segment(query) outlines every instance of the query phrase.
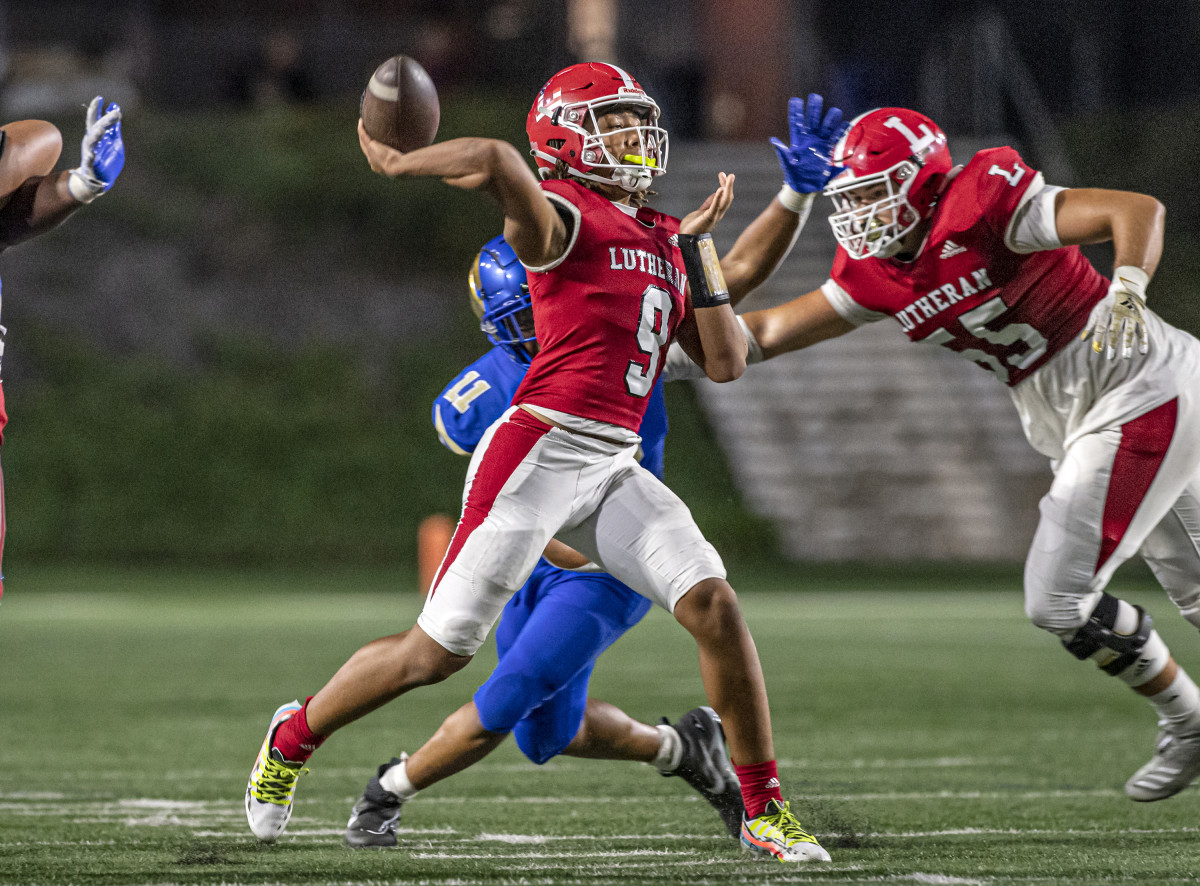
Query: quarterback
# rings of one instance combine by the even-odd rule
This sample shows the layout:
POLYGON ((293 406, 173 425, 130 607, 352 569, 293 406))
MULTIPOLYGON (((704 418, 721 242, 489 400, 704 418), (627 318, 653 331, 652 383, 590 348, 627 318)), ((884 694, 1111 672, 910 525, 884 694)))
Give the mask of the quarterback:
MULTIPOLYGON (((22 120, 0 126, 0 251, 50 230, 110 188, 123 168, 125 153, 120 124, 121 110, 114 102, 105 106, 102 97, 95 97, 88 107, 79 167, 52 173, 61 152, 62 136, 52 123, 38 120, 22 120)), ((0 476, 0 551, 2 555, 5 529, 3 482, 0 476)), ((7 422, 2 386, 0 387, 0 442, 7 422)), ((0 356, 3 352, 4 327, 0 326, 0 356)), ((0 575, 0 597, 3 593, 2 575, 0 575)))
MULTIPOLYGON (((558 755, 652 763, 663 775, 681 777, 715 807, 733 838, 739 838, 743 808, 739 785, 726 755, 720 722, 709 707, 695 708, 674 724, 641 724, 616 706, 588 696, 588 684, 597 658, 647 613, 652 602, 553 541, 551 557, 573 568, 561 568, 542 556, 530 577, 506 605, 495 634, 499 665, 466 705, 447 718, 431 739, 411 755, 382 764, 355 805, 345 835, 351 847, 394 846, 403 805, 432 784, 475 763, 512 733, 523 754, 539 765, 558 755)), ((433 404, 432 421, 443 446, 460 455, 473 454, 488 427, 506 411, 538 348, 526 272, 502 236, 484 245, 469 274, 471 303, 493 347, 455 377, 433 404)), ((641 438, 639 463, 661 480, 667 420, 661 377, 654 387, 638 433, 641 438)))
POLYGON ((1056 188, 1009 146, 980 151, 963 166, 953 166, 944 134, 932 120, 909 109, 883 108, 861 115, 835 145, 831 160, 840 169, 824 190, 836 207, 830 221, 839 247, 826 284, 779 307, 746 314, 752 352, 768 358, 847 333, 861 325, 891 317, 912 341, 952 350, 1007 385, 1030 444, 1051 459, 1055 478, 1040 506, 1040 518, 1024 571, 1026 612, 1035 625, 1057 635, 1071 655, 1092 662, 1149 700, 1161 728, 1153 755, 1124 785, 1133 800, 1152 801, 1172 796, 1200 775, 1200 690, 1173 658, 1147 612, 1104 591, 1117 566, 1135 554, 1142 556, 1186 619, 1200 628, 1200 341, 1164 322, 1146 307, 1146 292, 1162 251, 1164 208, 1150 196, 1118 191, 1056 188), (1111 280, 1097 271, 1082 255, 1078 245, 1108 241, 1115 251, 1111 280))
MULTIPOLYGON (((469 466, 462 516, 415 627, 360 649, 306 704, 283 705, 272 720, 246 789, 246 809, 252 830, 260 839, 273 840, 285 829, 301 765, 330 733, 415 687, 442 680, 468 663, 517 589, 527 580, 551 539, 557 538, 674 616, 696 640, 706 694, 725 730, 745 808, 740 840, 749 851, 786 862, 825 861, 829 854, 802 828, 781 795, 762 668, 719 556, 699 531, 687 508, 661 481, 637 462, 640 427, 669 345, 676 337, 710 379, 725 382, 744 371, 748 341, 728 302, 736 261, 717 263, 708 233, 730 205, 733 179, 721 173, 719 190, 682 222, 645 206, 651 181, 666 171, 669 146, 657 105, 628 73, 613 65, 592 63, 570 66, 547 81, 528 114, 526 127, 540 182, 514 147, 496 139, 459 138, 402 154, 369 138, 359 123, 360 145, 373 170, 388 176, 435 176, 456 187, 486 190, 504 212, 504 237, 528 272, 539 349, 502 417, 483 435, 469 466)), ((759 235, 747 241, 759 253, 785 253, 798 226, 800 194, 787 187, 760 218, 759 235)), ((829 177, 827 146, 840 119, 817 120, 798 151, 818 190, 829 177)), ((748 276, 774 265, 756 260, 746 265, 748 276)))

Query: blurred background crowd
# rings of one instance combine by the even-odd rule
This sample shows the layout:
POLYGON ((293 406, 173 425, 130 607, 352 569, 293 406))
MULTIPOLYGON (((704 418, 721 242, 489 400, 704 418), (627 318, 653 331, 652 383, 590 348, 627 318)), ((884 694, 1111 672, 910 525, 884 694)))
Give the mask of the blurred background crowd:
MULTIPOLYGON (((11 419, 3 451, 10 522, 5 570, 15 579, 22 564, 51 560, 244 564, 358 563, 409 568, 419 520, 433 512, 456 513, 465 464, 440 448, 427 418, 434 396, 486 344, 467 306, 465 276, 474 253, 498 231, 499 215, 483 198, 429 182, 394 183, 370 174, 355 141, 358 96, 375 65, 397 52, 414 56, 430 73, 443 103, 440 136, 491 135, 525 146, 524 116, 538 88, 555 71, 578 60, 603 59, 625 66, 661 104, 673 144, 659 205, 681 215, 712 189, 718 169, 738 174, 737 203, 717 235, 724 248, 779 187, 768 137, 786 137, 786 98, 818 91, 851 116, 884 104, 916 107, 942 124, 959 163, 980 147, 1013 143, 1052 183, 1144 190, 1167 204, 1168 247, 1150 304, 1184 329, 1200 331, 1200 196, 1194 186, 1200 145, 1200 6, 1183 0, 917 0, 900 4, 849 5, 831 0, 272 0, 258 2, 7 0, 0 2, 0 101, 4 119, 52 118, 65 133, 64 166, 76 163, 86 101, 98 93, 124 106, 128 166, 112 193, 57 231, 4 255, 5 386, 11 419)), ((679 384, 667 393, 673 426, 666 474, 727 560, 748 564, 794 561, 1018 561, 1027 545, 1049 469, 1024 443, 1003 387, 962 360, 914 348, 889 324, 761 368, 733 386, 679 384), (715 439, 727 457, 719 472, 694 452, 715 439)), ((747 306, 774 304, 822 283, 835 248, 820 203, 791 258, 747 306)))

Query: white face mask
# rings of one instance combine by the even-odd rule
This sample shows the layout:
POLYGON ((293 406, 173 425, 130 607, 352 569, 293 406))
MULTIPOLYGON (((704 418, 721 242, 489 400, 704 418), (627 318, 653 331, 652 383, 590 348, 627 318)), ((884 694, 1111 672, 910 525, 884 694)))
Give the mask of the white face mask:
POLYGON ((572 174, 578 177, 605 183, 615 183, 628 192, 646 191, 654 177, 666 171, 668 148, 668 132, 657 124, 658 110, 656 105, 619 101, 606 100, 599 103, 565 107, 558 123, 577 131, 582 135, 581 160, 594 169, 592 175, 572 170, 572 174), (615 103, 645 108, 647 123, 601 131, 599 120, 615 103), (605 145, 605 139, 635 131, 642 154, 626 154, 618 158, 605 145), (603 175, 603 171, 610 171, 608 176, 603 175))
POLYGON ((917 169, 912 162, 904 161, 884 171, 859 178, 849 178, 832 184, 823 192, 832 198, 837 211, 829 218, 836 239, 852 259, 892 257, 899 252, 903 239, 921 220, 920 214, 908 200, 908 191, 917 169), (886 186, 886 195, 870 203, 860 204, 852 198, 854 192, 879 186, 886 186))

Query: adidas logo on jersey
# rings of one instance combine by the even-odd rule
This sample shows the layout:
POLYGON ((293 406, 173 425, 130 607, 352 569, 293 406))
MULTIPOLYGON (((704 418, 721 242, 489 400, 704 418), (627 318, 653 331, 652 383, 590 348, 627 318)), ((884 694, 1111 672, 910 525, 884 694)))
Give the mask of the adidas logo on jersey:
POLYGON ((966 252, 966 248, 959 245, 950 240, 946 240, 940 253, 939 258, 944 259, 966 252))

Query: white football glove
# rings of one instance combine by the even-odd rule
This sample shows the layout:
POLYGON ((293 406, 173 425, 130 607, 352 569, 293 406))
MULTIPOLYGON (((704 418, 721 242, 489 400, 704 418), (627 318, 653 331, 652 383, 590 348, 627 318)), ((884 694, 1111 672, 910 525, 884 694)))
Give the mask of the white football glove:
POLYGON ((1149 339, 1145 316, 1145 291, 1150 276, 1141 268, 1130 266, 1122 266, 1115 269, 1107 297, 1098 304, 1091 317, 1090 328, 1084 330, 1083 337, 1092 336, 1092 348, 1098 354, 1104 352, 1110 360, 1119 355, 1127 359, 1132 356, 1135 336, 1138 343, 1138 353, 1145 354, 1149 350, 1149 339))

